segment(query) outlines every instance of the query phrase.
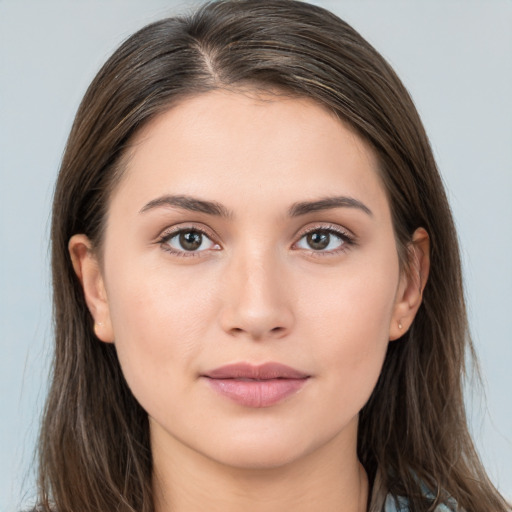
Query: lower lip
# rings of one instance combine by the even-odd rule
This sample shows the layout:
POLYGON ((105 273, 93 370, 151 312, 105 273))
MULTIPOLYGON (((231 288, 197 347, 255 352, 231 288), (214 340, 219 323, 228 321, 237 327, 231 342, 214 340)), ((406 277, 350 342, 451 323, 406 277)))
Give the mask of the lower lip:
POLYGON ((297 379, 273 379, 257 381, 253 380, 225 379, 217 379, 207 378, 209 384, 215 391, 233 401, 243 406, 254 408, 258 408, 269 407, 278 403, 290 396, 296 393, 306 384, 307 378, 297 379))

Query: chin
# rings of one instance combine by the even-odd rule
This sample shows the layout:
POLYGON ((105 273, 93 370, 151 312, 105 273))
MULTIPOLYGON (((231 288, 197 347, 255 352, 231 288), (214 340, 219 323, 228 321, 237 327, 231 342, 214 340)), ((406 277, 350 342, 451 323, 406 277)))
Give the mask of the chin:
POLYGON ((288 447, 281 445, 275 445, 271 443, 266 443, 265 445, 259 444, 252 446, 235 446, 231 445, 228 450, 223 450, 222 453, 215 454, 215 460, 220 464, 241 470, 255 471, 262 470, 269 470, 281 468, 299 460, 307 455, 308 451, 303 451, 297 450, 297 447, 288 447))
POLYGON ((331 443, 336 442, 331 432, 324 432, 324 436, 317 430, 317 436, 311 436, 311 427, 303 427, 294 431, 277 427, 250 432, 246 430, 242 433, 238 432, 226 437, 222 436, 216 444, 205 447, 204 453, 211 459, 223 465, 239 469, 252 470, 268 470, 282 468, 286 466, 306 459, 312 454, 331 443))

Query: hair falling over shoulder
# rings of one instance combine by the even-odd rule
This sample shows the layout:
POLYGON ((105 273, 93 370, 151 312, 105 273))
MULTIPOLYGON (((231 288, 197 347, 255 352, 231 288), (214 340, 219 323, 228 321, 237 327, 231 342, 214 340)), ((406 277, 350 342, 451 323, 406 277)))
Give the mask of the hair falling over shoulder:
POLYGON ((215 89, 252 87, 315 100, 357 131, 374 149, 390 202, 398 250, 403 267, 407 268, 407 245, 414 230, 421 226, 428 231, 432 244, 431 271, 421 307, 411 329, 398 344, 391 341, 377 386, 359 416, 358 455, 374 486, 369 511, 380 512, 385 495, 408 497, 412 511, 427 512, 452 498, 467 512, 504 512, 511 509, 490 482, 477 455, 468 430, 463 398, 466 355, 473 356, 465 309, 458 244, 451 213, 424 128, 405 88, 382 56, 350 26, 323 8, 292 0, 223 0, 206 4, 190 15, 165 19, 144 28, 125 41, 101 69, 81 102, 64 154, 54 196, 51 239, 54 300, 55 351, 51 386, 45 409, 39 444, 39 509, 45 512, 153 512, 152 465, 147 414, 133 397, 121 372, 114 345, 97 342, 92 321, 66 249, 71 235, 84 232, 100 251, 108 199, 123 171, 123 153, 132 137, 145 123, 181 99, 215 89))

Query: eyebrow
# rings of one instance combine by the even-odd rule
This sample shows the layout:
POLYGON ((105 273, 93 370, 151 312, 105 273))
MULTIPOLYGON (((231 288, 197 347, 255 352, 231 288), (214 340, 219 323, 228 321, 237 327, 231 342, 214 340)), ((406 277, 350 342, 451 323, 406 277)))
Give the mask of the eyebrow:
POLYGON ((299 202, 292 205, 288 212, 291 217, 299 216, 318 211, 343 207, 354 208, 359 209, 369 216, 373 216, 372 211, 363 203, 355 198, 344 196, 336 196, 334 197, 326 197, 318 200, 306 202, 299 202))
POLYGON ((220 203, 213 201, 208 201, 185 195, 164 195, 147 203, 139 212, 141 214, 153 209, 161 207, 176 207, 187 210, 212 215, 224 217, 231 217, 231 212, 220 203))
MULTIPOLYGON (((176 207, 187 210, 216 216, 227 217, 231 217, 232 213, 222 204, 215 201, 208 201, 185 195, 164 195, 147 203, 139 212, 141 214, 153 209, 163 207, 176 207)), ((343 207, 356 208, 362 211, 369 216, 373 216, 372 211, 363 203, 357 199, 345 196, 337 196, 333 197, 328 197, 313 201, 299 202, 293 204, 288 211, 289 216, 295 217, 318 211, 343 207)))

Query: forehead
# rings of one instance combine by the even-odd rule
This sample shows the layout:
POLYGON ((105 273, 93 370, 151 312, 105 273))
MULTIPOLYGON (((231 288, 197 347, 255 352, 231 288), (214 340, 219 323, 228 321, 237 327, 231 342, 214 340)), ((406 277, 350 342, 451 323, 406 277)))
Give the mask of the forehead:
POLYGON ((134 138, 128 151, 124 175, 114 196, 127 191, 136 192, 142 199, 150 200, 157 194, 178 193, 208 196, 212 194, 223 195, 225 200, 232 200, 234 191, 248 199, 270 199, 272 190, 280 189, 278 196, 285 200, 287 195, 330 195, 340 186, 353 193, 362 192, 367 196, 383 194, 383 187, 379 177, 377 158, 369 145, 329 110, 311 99, 285 96, 281 94, 247 91, 233 92, 218 90, 184 99, 148 123, 134 138))

